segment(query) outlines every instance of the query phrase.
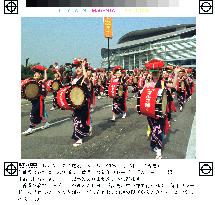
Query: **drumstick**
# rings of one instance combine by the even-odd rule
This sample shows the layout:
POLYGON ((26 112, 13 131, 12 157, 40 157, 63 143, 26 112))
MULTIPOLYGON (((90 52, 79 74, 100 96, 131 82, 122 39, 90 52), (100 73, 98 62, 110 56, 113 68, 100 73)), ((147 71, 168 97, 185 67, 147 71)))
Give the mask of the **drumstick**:
POLYGON ((81 87, 85 79, 84 77, 81 82, 81 87))

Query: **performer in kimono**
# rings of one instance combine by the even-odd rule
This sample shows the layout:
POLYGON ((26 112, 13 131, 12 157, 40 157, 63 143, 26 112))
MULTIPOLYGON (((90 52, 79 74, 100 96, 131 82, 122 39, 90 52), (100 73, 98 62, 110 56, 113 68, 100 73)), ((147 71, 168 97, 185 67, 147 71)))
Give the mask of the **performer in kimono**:
MULTIPOLYGON (((147 117, 148 123, 150 127, 150 145, 152 149, 152 150, 156 152, 156 159, 162 159, 162 153, 161 153, 163 146, 163 142, 162 142, 164 134, 166 129, 169 129, 168 120, 167 116, 163 117, 155 118, 148 116, 147 117)), ((163 89, 167 88, 171 88, 175 86, 177 81, 178 71, 176 68, 175 72, 175 76, 173 80, 173 84, 165 83, 163 79, 162 80, 161 72, 164 65, 164 62, 159 60, 158 61, 155 59, 153 59, 145 64, 146 68, 150 71, 152 76, 151 81, 146 82, 144 87, 143 90, 145 87, 152 88, 159 88, 163 89), (160 63, 157 62, 162 62, 160 63)))
POLYGON ((139 71, 136 67, 133 71, 132 82, 132 93, 134 93, 133 97, 136 98, 137 97, 138 89, 138 83, 139 75, 139 71))
POLYGON ((92 73, 94 73, 94 69, 90 66, 87 66, 89 67, 86 67, 87 75, 87 79, 85 81, 87 85, 90 95, 90 100, 89 98, 90 102, 90 123, 89 136, 93 135, 92 134, 93 125, 92 122, 92 112, 93 112, 96 105, 96 98, 95 93, 93 87, 93 80, 92 73))
POLYGON ((87 73, 85 67, 87 63, 86 59, 82 60, 83 59, 76 59, 72 62, 76 69, 72 81, 72 85, 77 85, 81 86, 84 91, 85 97, 85 102, 83 106, 79 109, 75 109, 73 113, 73 122, 74 128, 72 136, 72 138, 74 141, 73 146, 77 147, 83 143, 83 138, 89 136, 90 128, 90 102, 91 104, 90 97, 91 99, 90 93, 88 88, 88 84, 86 81, 87 77, 87 73))
POLYGON ((48 116, 46 110, 45 102, 45 98, 47 93, 46 91, 46 87, 45 83, 47 79, 47 70, 44 66, 40 65, 37 65, 32 67, 32 71, 34 72, 34 77, 33 75, 34 80, 36 80, 39 85, 39 91, 40 95, 35 99, 31 100, 32 106, 32 108, 30 114, 30 124, 28 130, 26 130, 23 134, 27 135, 32 133, 34 128, 37 127, 35 126, 41 123, 41 122, 44 123, 43 129, 45 129, 49 127, 50 125, 47 121, 48 116), (43 74, 44 72, 44 76, 43 78, 43 74))
POLYGON ((113 70, 113 75, 115 76, 110 80, 114 82, 119 82, 122 86, 123 84, 123 95, 120 97, 113 98, 112 111, 112 117, 111 121, 115 121, 116 119, 116 115, 122 114, 122 118, 125 118, 126 116, 127 109, 126 102, 126 97, 127 99, 126 92, 127 87, 126 82, 126 80, 122 78, 122 70, 123 70, 121 66, 115 66, 113 70))
MULTIPOLYGON (((53 69, 52 71, 54 75, 54 77, 53 81, 57 81, 59 84, 59 89, 63 87, 61 76, 59 69, 53 69)), ((53 97, 52 104, 52 108, 50 108, 50 111, 52 111, 56 109, 58 109, 57 100, 56 101, 57 94, 57 90, 53 90, 53 97)))
POLYGON ((184 107, 185 106, 187 91, 189 96, 189 90, 185 75, 185 70, 184 68, 180 68, 180 69, 177 82, 176 90, 178 103, 180 112, 182 112, 184 108, 184 107))

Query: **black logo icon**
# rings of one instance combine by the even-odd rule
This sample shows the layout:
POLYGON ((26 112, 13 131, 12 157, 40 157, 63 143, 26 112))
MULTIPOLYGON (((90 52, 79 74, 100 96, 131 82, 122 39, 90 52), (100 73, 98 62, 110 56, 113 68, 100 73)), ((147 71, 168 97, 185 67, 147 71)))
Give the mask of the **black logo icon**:
POLYGON ((213 0, 199 0, 199 14, 213 14, 213 0))
POLYGON ((4 162, 4 176, 18 176, 18 162, 4 162))
POLYGON ((199 162, 199 176, 213 176, 213 162, 199 162))
POLYGON ((12 1, 8 0, 5 0, 4 3, 4 14, 18 14, 18 0, 10 0, 12 1))

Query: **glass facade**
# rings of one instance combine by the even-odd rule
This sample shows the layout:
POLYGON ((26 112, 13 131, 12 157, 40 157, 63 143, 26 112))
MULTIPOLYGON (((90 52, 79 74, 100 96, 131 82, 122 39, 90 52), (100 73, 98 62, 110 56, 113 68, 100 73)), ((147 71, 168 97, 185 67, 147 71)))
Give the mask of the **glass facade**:
MULTIPOLYGON (((140 43, 134 46, 129 46, 122 48, 118 48, 111 50, 110 64, 112 68, 116 65, 121 65, 126 69, 131 70, 135 68, 143 68, 146 61, 147 61, 153 58, 159 58, 164 60, 168 63, 178 65, 182 65, 195 67, 196 63, 196 37, 194 34, 192 37, 182 38, 181 39, 180 35, 172 37, 165 38, 162 40, 153 41, 148 43, 144 42, 142 44, 140 43)), ((103 50, 102 55, 103 59, 101 63, 101 67, 107 68, 108 63, 107 60, 107 50, 103 50)))

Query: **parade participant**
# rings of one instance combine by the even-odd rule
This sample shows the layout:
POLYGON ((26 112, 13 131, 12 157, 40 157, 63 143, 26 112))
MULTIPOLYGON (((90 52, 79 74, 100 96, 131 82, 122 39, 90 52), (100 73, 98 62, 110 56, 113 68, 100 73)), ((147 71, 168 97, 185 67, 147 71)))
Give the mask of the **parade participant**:
POLYGON ((180 112, 182 112, 185 104, 186 97, 186 93, 188 86, 188 85, 185 79, 187 77, 183 77, 185 76, 185 70, 184 68, 180 68, 180 70, 178 76, 177 84, 176 88, 177 98, 180 112))
POLYGON ((126 82, 123 78, 122 80, 122 67, 120 66, 115 66, 113 70, 113 75, 114 75, 111 81, 115 82, 119 82, 122 86, 123 84, 123 91, 124 91, 122 96, 120 97, 113 98, 112 111, 112 117, 111 121, 115 121, 116 119, 116 115, 122 114, 122 118, 125 118, 126 116, 127 107, 126 106, 126 82))
POLYGON ((90 95, 90 100, 89 98, 90 102, 90 123, 89 136, 93 135, 92 134, 92 127, 93 129, 92 122, 92 112, 93 112, 96 105, 96 99, 93 87, 93 83, 92 74, 94 71, 94 70, 91 66, 87 66, 89 67, 86 67, 87 75, 87 79, 85 79, 85 81, 87 85, 90 95))
POLYGON ((93 70, 91 77, 93 84, 93 86, 95 86, 97 82, 96 83, 97 79, 96 72, 97 71, 93 70))
POLYGON ((71 76, 69 72, 65 71, 63 71, 62 80, 63 86, 66 86, 70 84, 71 80, 71 76))
POLYGON ((190 100, 192 95, 193 95, 194 91, 195 84, 194 83, 194 77, 192 73, 193 73, 193 72, 192 68, 191 68, 187 70, 188 75, 188 79, 187 79, 190 91, 190 96, 188 96, 188 102, 190 100))
POLYGON ((138 89, 138 70, 136 67, 133 71, 132 80, 132 86, 133 90, 132 88, 132 93, 134 93, 133 97, 136 98, 137 97, 138 89))
POLYGON ((73 132, 72 137, 75 141, 73 144, 73 146, 77 147, 83 143, 83 138, 89 136, 90 126, 90 94, 88 88, 88 86, 85 80, 87 79, 87 73, 85 67, 86 63, 87 65, 86 59, 82 60, 83 59, 76 59, 72 62, 76 69, 72 81, 72 85, 78 85, 82 87, 84 91, 86 98, 84 105, 79 109, 75 109, 73 113, 73 120, 74 128, 73 132))
POLYGON ((96 78, 94 86, 95 95, 97 96, 98 100, 101 99, 101 85, 100 72, 101 72, 99 67, 98 69, 97 67, 96 72, 96 78))
MULTIPOLYGON (((71 63, 66 63, 64 64, 66 65, 62 66, 62 70, 69 74, 69 76, 72 76, 73 74, 72 67, 73 67, 71 63)), ((64 72, 59 72, 62 73, 64 72)))
POLYGON ((127 84, 128 86, 132 86, 133 82, 133 77, 131 72, 127 71, 127 84))
POLYGON ((193 92, 193 81, 191 75, 192 77, 192 69, 187 69, 189 68, 185 69, 185 74, 183 78, 184 78, 185 82, 185 102, 188 102, 191 98, 191 96, 193 92))
POLYGON ((40 65, 37 65, 32 67, 32 70, 34 73, 33 79, 39 84, 40 96, 35 99, 31 100, 32 106, 32 108, 30 114, 30 124, 28 130, 26 130, 23 134, 27 135, 32 133, 34 128, 39 124, 42 122, 45 125, 41 128, 44 129, 45 129, 49 127, 50 125, 47 121, 48 116, 46 110, 45 104, 46 90, 45 82, 47 79, 47 70, 44 66, 40 65), (43 79, 42 75, 44 71, 44 77, 43 79))
MULTIPOLYGON (((57 81, 59 84, 59 90, 62 86, 62 84, 61 75, 59 69, 53 69, 52 71, 54 74, 54 80, 52 81, 57 81)), ((56 109, 58 109, 58 107, 56 99, 57 94, 57 90, 53 90, 53 97, 52 104, 52 108, 50 108, 50 111, 52 111, 56 109)))
MULTIPOLYGON (((171 116, 172 111, 176 112, 176 110, 173 99, 173 93, 175 90, 176 89, 172 87, 174 86, 168 87, 166 87, 167 101, 167 117, 170 125, 172 117, 172 114, 171 116)), ((167 66, 163 69, 162 76, 164 81, 166 85, 169 84, 169 85, 173 85, 173 80, 172 75, 169 74, 172 74, 173 68, 172 66, 167 66)))
POLYGON ((62 82, 63 86, 67 86, 70 85, 72 76, 73 76, 73 72, 72 69, 75 69, 76 66, 74 64, 70 63, 66 63, 65 66, 62 67, 61 72, 60 72, 62 77, 60 78, 62 78, 62 82))
POLYGON ((185 88, 185 102, 184 103, 188 102, 189 100, 190 95, 191 97, 190 90, 190 86, 188 82, 188 75, 186 70, 185 69, 185 73, 183 77, 185 88))
MULTIPOLYGON (((145 80, 145 84, 151 82, 152 76, 152 74, 151 73, 146 71, 145 73, 146 77, 145 80)), ((144 84, 144 86, 145 86, 145 85, 144 84)))
POLYGON ((124 95, 124 99, 125 98, 124 102, 125 112, 123 117, 121 118, 125 118, 126 117, 127 107, 127 106, 126 102, 128 98, 128 82, 127 84, 128 80, 128 77, 126 73, 126 71, 127 70, 123 69, 121 71, 122 76, 121 81, 123 85, 123 89, 125 97, 124 95))
POLYGON ((105 95, 105 91, 107 88, 106 89, 107 84, 106 86, 107 82, 107 78, 105 70, 105 68, 101 68, 100 71, 101 71, 100 75, 101 85, 100 92, 101 90, 101 96, 107 96, 105 95))
POLYGON ((140 71, 138 79, 138 91, 142 89, 144 87, 145 83, 145 78, 144 73, 142 69, 140 69, 140 71))
POLYGON ((112 78, 113 74, 112 71, 107 71, 106 74, 106 79, 107 77, 106 82, 105 93, 108 98, 108 88, 110 84, 110 82, 112 78))
MULTIPOLYGON (((162 155, 161 151, 163 147, 163 143, 162 142, 164 134, 166 119, 166 117, 162 118, 155 118, 147 116, 147 118, 150 128, 150 145, 154 152, 155 150, 156 154, 156 159, 162 159, 162 155)), ((152 60, 146 63, 145 65, 148 70, 150 70, 151 74, 152 74, 152 78, 150 82, 146 82, 144 88, 146 87, 153 88, 160 88, 164 89, 166 87, 170 87, 170 88, 175 86, 177 81, 178 70, 176 68, 175 73, 175 77, 172 85, 168 83, 167 85, 162 79, 161 72, 161 71, 164 65, 164 62, 160 60, 152 59, 152 60)), ((143 91, 142 89, 141 93, 143 91)))
POLYGON ((94 89, 95 77, 94 78, 95 70, 90 66, 86 69, 89 83, 88 87, 91 94, 91 111, 94 111, 94 109, 96 105, 96 98, 94 89))
POLYGON ((59 67, 58 62, 56 62, 53 64, 53 68, 59 70, 59 67))

